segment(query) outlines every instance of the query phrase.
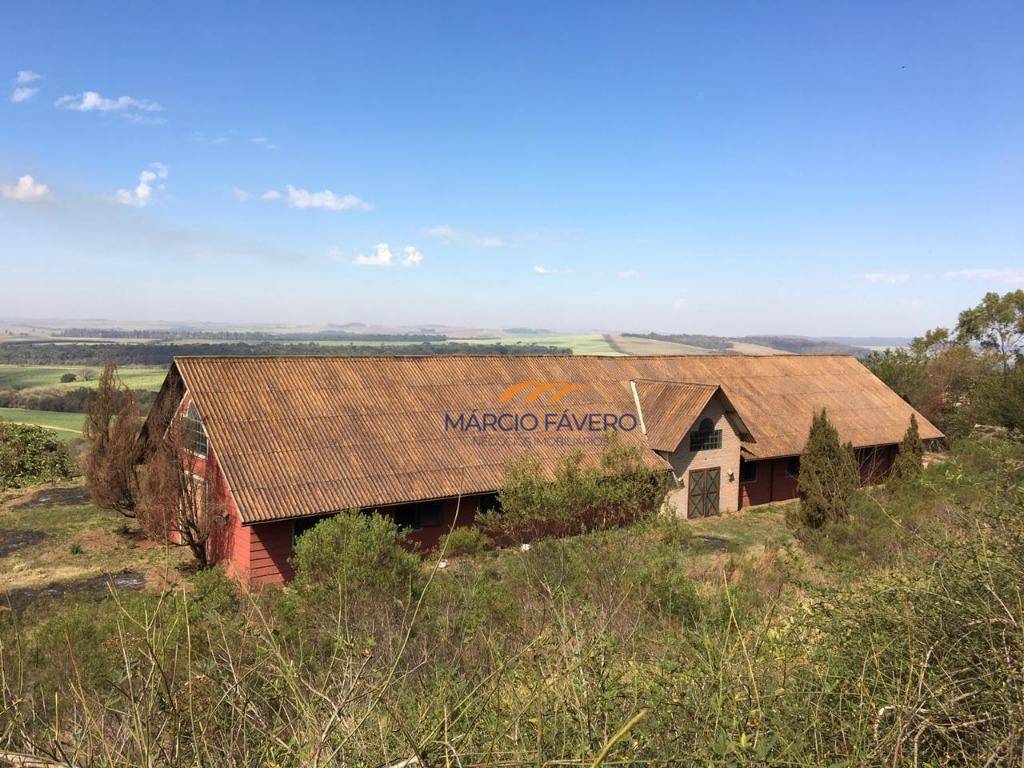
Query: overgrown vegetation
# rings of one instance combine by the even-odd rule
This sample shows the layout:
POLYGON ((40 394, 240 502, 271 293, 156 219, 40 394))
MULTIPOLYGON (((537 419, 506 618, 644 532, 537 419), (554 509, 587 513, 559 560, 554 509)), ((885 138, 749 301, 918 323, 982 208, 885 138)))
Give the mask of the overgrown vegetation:
POLYGON ((1024 291, 1018 290, 1002 295, 990 293, 975 307, 961 313, 954 329, 937 328, 914 340, 909 348, 872 353, 863 361, 875 374, 950 437, 967 435, 976 424, 996 425, 1019 432, 1024 430, 1024 366, 1020 365, 1024 348, 1024 291))
POLYGON ((824 525, 843 521, 848 517, 859 481, 858 467, 852 444, 841 444, 838 432, 827 417, 826 410, 822 411, 813 417, 807 442, 801 455, 797 484, 801 502, 794 510, 801 524, 811 528, 819 528, 824 525))
POLYGON ((49 430, 34 426, 8 423, 0 421, 0 490, 53 482, 70 478, 74 472, 74 463, 65 444, 49 430))
POLYGON ((689 525, 660 516, 622 527, 461 560, 457 568, 438 569, 434 557, 420 563, 404 549, 391 522, 350 514, 322 523, 300 539, 294 586, 241 594, 215 570, 202 573, 189 591, 120 596, 103 604, 61 605, 38 612, 0 614, 0 750, 73 766, 202 765, 392 765, 415 758, 419 765, 589 765, 603 753, 606 765, 750 765, 1021 766, 1024 751, 1024 446, 1007 440, 956 443, 948 461, 885 487, 855 493, 846 520, 744 548, 718 548, 715 525, 751 530, 778 513, 763 509, 689 525))
POLYGON ((898 452, 890 472, 891 482, 899 482, 916 478, 921 472, 923 467, 924 445, 920 435, 916 416, 912 414, 910 420, 910 424, 905 435, 898 448, 898 452))
POLYGON ((615 527, 638 521, 657 512, 666 489, 665 473, 648 465, 640 448, 612 439, 604 446, 596 463, 586 464, 580 454, 568 456, 556 466, 553 478, 546 477, 542 464, 536 457, 526 455, 509 467, 505 485, 498 495, 500 511, 494 510, 477 515, 476 524, 489 539, 500 544, 523 543, 545 536, 566 536, 615 527))

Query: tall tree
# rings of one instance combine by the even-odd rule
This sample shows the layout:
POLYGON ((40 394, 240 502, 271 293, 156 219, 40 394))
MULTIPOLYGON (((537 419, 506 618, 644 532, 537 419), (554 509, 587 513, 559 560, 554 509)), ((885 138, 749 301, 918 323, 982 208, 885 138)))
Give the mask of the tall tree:
POLYGON ((920 437, 918 425, 915 414, 911 414, 909 426, 899 447, 897 456, 891 471, 891 477, 895 479, 909 479, 919 476, 923 467, 924 444, 920 437))
POLYGON ((826 524, 844 520, 848 516, 859 481, 859 473, 852 445, 841 443, 838 432, 823 410, 813 418, 806 445, 802 454, 798 476, 798 489, 800 496, 800 517, 804 525, 813 528, 818 528, 826 524))
POLYGON ((988 292, 977 306, 960 313, 956 329, 959 337, 964 340, 976 343, 983 349, 991 351, 997 356, 1004 370, 1024 354, 1024 290, 1016 290, 1001 296, 994 292, 988 292))
POLYGON ((120 382, 114 363, 108 363, 104 368, 99 380, 97 389, 87 405, 83 434, 89 444, 84 463, 85 480, 93 502, 98 506, 115 510, 129 517, 134 517, 138 485, 137 467, 141 456, 141 446, 138 438, 141 422, 137 397, 134 392, 120 382))

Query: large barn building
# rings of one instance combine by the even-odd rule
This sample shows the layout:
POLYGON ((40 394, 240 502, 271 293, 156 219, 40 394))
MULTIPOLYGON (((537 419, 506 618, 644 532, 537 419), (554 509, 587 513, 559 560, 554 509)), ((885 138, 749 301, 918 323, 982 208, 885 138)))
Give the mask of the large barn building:
MULTIPOLYGON (((214 554, 235 578, 250 584, 288 580, 295 537, 326 516, 348 509, 379 510, 411 530, 411 537, 430 548, 452 524, 469 524, 502 486, 507 465, 528 451, 549 470, 575 450, 593 458, 610 432, 643 449, 647 462, 672 474, 676 512, 692 518, 795 497, 799 459, 814 413, 824 408, 842 437, 856 447, 865 483, 888 471, 914 410, 851 356, 717 356, 639 357, 555 356, 295 357, 179 357, 172 364, 152 413, 178 419, 211 493, 220 498, 214 554)), ((943 435, 918 413, 921 435, 926 441, 943 435)), ((165 434, 168 425, 146 422, 146 435, 165 434)))

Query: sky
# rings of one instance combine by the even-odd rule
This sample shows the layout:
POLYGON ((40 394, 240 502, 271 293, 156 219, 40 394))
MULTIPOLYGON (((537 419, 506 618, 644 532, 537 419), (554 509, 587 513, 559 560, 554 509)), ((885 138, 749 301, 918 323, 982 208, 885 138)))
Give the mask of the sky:
POLYGON ((1011 2, 515 2, 84 3, 37 0, 0 9, 0 318, 71 318, 312 324, 361 322, 725 334, 910 335, 947 324, 986 292, 1024 288, 1024 3, 1011 2))

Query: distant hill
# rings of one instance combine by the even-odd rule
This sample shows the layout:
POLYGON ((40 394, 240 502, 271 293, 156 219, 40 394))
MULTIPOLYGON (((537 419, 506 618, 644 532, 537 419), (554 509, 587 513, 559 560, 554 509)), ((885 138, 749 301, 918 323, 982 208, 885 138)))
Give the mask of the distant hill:
POLYGON ((899 346, 903 339, 866 337, 828 338, 815 338, 800 336, 776 335, 753 335, 737 337, 731 337, 696 334, 623 333, 621 337, 640 339, 684 345, 719 353, 738 353, 747 351, 740 345, 753 345, 763 348, 766 353, 772 350, 794 354, 838 354, 860 356, 867 354, 872 347, 887 346, 899 346), (862 343, 851 343, 856 340, 862 343))
POLYGON ((794 336, 755 335, 739 337, 738 341, 756 344, 795 354, 828 354, 861 355, 866 354, 869 350, 865 347, 844 343, 837 341, 794 336))
POLYGON ((881 347, 905 347, 910 345, 912 339, 908 337, 885 337, 870 336, 866 337, 826 337, 822 340, 835 342, 853 346, 874 348, 881 347))

